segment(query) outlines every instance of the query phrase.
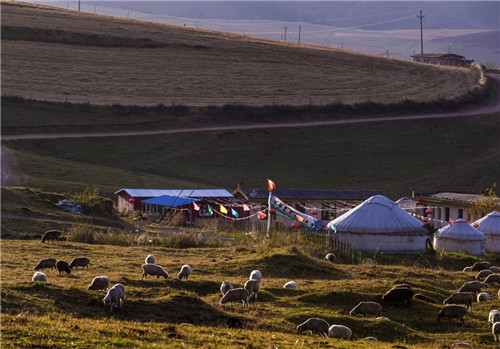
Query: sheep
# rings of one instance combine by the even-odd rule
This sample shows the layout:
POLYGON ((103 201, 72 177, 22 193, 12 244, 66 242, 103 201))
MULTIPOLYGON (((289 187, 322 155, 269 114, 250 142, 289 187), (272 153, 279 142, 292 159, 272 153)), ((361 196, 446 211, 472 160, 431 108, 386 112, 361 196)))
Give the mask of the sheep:
POLYGON ((464 348, 471 349, 473 348, 471 344, 463 342, 461 343, 455 343, 451 344, 450 348, 464 348))
POLYGON ((42 235, 41 242, 43 243, 46 241, 59 241, 60 233, 61 235, 60 231, 54 230, 50 230, 46 232, 42 235))
POLYGON ((283 288, 292 289, 298 289, 298 284, 294 281, 290 281, 286 283, 285 283, 283 287, 283 288))
POLYGON ((459 288, 458 292, 474 292, 479 293, 481 292, 481 288, 488 288, 488 284, 475 280, 477 281, 472 281, 464 283, 460 289, 459 288))
POLYGON ((121 284, 116 284, 111 288, 109 289, 106 295, 103 299, 103 301, 105 308, 109 306, 111 312, 113 311, 113 307, 118 308, 122 308, 125 294, 125 287, 121 284))
POLYGON ((244 288, 248 290, 250 296, 254 295, 254 299, 256 300, 257 298, 260 285, 260 281, 256 279, 251 279, 247 281, 246 281, 244 285, 244 288))
POLYGON ((336 257, 334 253, 329 253, 325 256, 325 260, 330 261, 328 262, 334 263, 336 257))
POLYGON ((500 286, 500 274, 489 274, 484 281, 484 283, 488 284, 491 283, 498 283, 500 286))
POLYGON ((109 287, 110 283, 110 279, 108 277, 104 276, 98 276, 93 279, 91 283, 88 287, 88 290, 105 290, 109 287))
POLYGON ((178 279, 188 279, 188 276, 191 274, 192 270, 190 266, 186 264, 182 266, 180 271, 178 274, 178 279))
POLYGON ((48 268, 55 269, 56 267, 56 259, 50 258, 48 259, 39 260, 41 261, 32 269, 37 270, 48 268))
POLYGON ((377 338, 372 336, 369 336, 362 339, 363 340, 375 342, 379 341, 378 340, 377 338))
POLYGON ((464 272, 468 272, 472 271, 473 266, 468 266, 463 269, 464 272))
POLYGON ((496 266, 490 266, 489 269, 490 270, 494 272, 495 273, 500 273, 500 267, 496 266))
POLYGON ((404 288, 411 289, 411 286, 409 284, 403 283, 404 284, 399 284, 395 285, 392 287, 393 289, 396 288, 404 288))
POLYGON ((250 275, 249 279, 255 279, 259 280, 260 283, 262 279, 262 275, 260 271, 258 270, 253 270, 250 275))
POLYGON ((500 343, 500 322, 495 322, 492 327, 492 333, 494 337, 494 340, 496 343, 497 339, 500 343))
POLYGON ((69 265, 71 269, 78 266, 78 267, 82 267, 83 270, 86 266, 87 270, 90 263, 90 259, 86 257, 76 257, 71 261, 70 265, 69 265))
POLYGON ((363 317, 366 315, 372 315, 376 317, 380 316, 380 315, 382 311, 382 307, 379 303, 370 301, 366 302, 361 302, 352 309, 349 314, 351 316, 355 316, 359 314, 363 315, 363 317))
POLYGON ((145 262, 146 264, 150 263, 151 264, 155 264, 155 259, 154 255, 150 254, 146 257, 145 262))
POLYGON ((477 302, 490 301, 494 299, 486 292, 482 292, 477 295, 477 302))
POLYGON ((296 329, 300 333, 306 331, 310 331, 314 333, 315 332, 324 337, 325 337, 329 334, 328 333, 330 326, 324 319, 318 318, 309 318, 304 322, 298 325, 296 329))
POLYGON ((414 294, 414 292, 411 288, 407 288, 397 287, 391 289, 385 293, 382 297, 382 301, 385 303, 391 303, 406 302, 408 306, 411 306, 411 300, 414 294))
POLYGON ((489 269, 485 269, 480 271, 479 271, 475 277, 475 279, 480 281, 484 278, 493 273, 494 272, 489 269))
POLYGON ((143 274, 141 280, 143 280, 145 276, 147 280, 147 275, 156 275, 158 279, 161 276, 165 277, 163 278, 168 278, 168 274, 160 265, 152 264, 147 263, 147 264, 142 265, 143 270, 143 274))
POLYGON ((32 281, 35 281, 48 282, 46 274, 45 274, 42 272, 35 272, 32 278, 32 281))
POLYGON ((381 321, 391 321, 389 318, 385 317, 377 317, 376 320, 381 321))
POLYGON ((230 281, 226 280, 222 282, 220 289, 221 293, 224 295, 231 289, 233 289, 233 287, 230 281))
POLYGON ((242 301, 244 306, 248 307, 248 304, 250 295, 247 289, 243 288, 235 288, 230 290, 221 298, 220 303, 221 304, 225 304, 229 302, 242 301))
POLYGON ((347 340, 351 340, 350 339, 352 335, 352 330, 349 328, 345 326, 341 325, 331 325, 328 331, 328 337, 333 338, 339 338, 347 340))
POLYGON ((454 304, 462 304, 469 308, 472 312, 472 307, 473 297, 470 293, 466 292, 458 292, 454 293, 443 301, 443 305, 454 304))
POLYGON ((489 314, 488 320, 489 326, 490 330, 491 329, 494 323, 500 321, 500 311, 498 310, 491 310, 489 314))
POLYGON ((481 261, 483 262, 478 262, 474 263, 472 267, 472 271, 480 271, 485 269, 489 269, 491 267, 491 263, 487 261, 481 261))
POLYGON ((438 302, 437 300, 433 298, 428 296, 421 293, 418 293, 414 294, 413 298, 429 303, 437 304, 438 302))
POLYGON ((69 263, 68 263, 65 261, 64 261, 61 260, 56 263, 56 267, 59 272, 60 275, 62 272, 66 272, 67 274, 71 274, 71 269, 69 263))
POLYGON ((444 305, 444 306, 438 313, 437 320, 439 323, 441 318, 446 317, 447 317, 450 323, 451 319, 452 318, 459 318, 461 323, 465 324, 465 322, 464 317, 467 311, 467 308, 463 306, 459 305, 444 305))
POLYGON ((232 316, 227 318, 226 323, 229 328, 233 328, 233 329, 237 328, 242 329, 243 327, 242 322, 236 317, 235 317, 232 316))

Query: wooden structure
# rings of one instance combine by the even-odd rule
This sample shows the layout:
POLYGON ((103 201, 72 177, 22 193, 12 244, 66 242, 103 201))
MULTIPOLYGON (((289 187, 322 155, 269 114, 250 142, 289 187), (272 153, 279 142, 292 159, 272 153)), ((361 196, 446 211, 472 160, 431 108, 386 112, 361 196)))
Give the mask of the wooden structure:
POLYGON ((414 62, 422 62, 432 64, 440 65, 463 66, 468 66, 475 62, 472 60, 468 60, 463 56, 451 53, 424 53, 423 61, 422 56, 419 52, 419 54, 415 54, 411 56, 414 62))

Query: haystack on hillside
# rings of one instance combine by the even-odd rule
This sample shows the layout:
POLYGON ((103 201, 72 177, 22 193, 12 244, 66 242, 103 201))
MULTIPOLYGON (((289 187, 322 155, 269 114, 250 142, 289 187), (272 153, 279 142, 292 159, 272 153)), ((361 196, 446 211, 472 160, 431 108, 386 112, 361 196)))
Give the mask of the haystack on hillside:
POLYGON ((449 252, 456 252, 474 255, 484 255, 485 251, 485 243, 486 239, 484 234, 470 225, 464 219, 457 219, 451 224, 439 229, 434 238, 434 248, 437 250, 449 252))
POLYGON ((330 222, 336 227, 338 240, 352 243, 353 248, 360 251, 371 252, 392 252, 396 253, 413 252, 424 252, 426 249, 427 231, 424 227, 422 222, 418 220, 401 208, 393 201, 382 195, 376 195, 368 199, 350 211, 330 222))
POLYGON ((494 211, 484 217, 478 220, 471 225, 484 234, 486 238, 485 249, 488 252, 500 252, 500 212, 494 211))

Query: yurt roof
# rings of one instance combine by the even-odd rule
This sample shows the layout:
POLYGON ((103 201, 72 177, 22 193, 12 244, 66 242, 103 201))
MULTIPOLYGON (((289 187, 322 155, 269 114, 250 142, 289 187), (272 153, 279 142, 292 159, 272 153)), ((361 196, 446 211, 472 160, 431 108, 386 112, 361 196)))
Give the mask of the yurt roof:
POLYGON ((498 211, 494 211, 470 225, 474 226, 478 225, 476 229, 480 231, 485 234, 492 235, 500 235, 500 214, 498 211))
POLYGON ((398 206, 404 209, 415 209, 416 207, 416 201, 410 198, 406 197, 403 197, 401 198, 395 202, 398 206))
POLYGON ((468 222, 462 219, 456 219, 452 225, 448 225, 438 230, 436 234, 436 238, 446 238, 458 240, 476 240, 480 241, 486 239, 484 234, 480 231, 469 225, 468 222))
POLYGON ((368 233, 402 234, 419 235, 423 235, 427 233, 426 229, 423 227, 423 223, 398 206, 395 202, 382 195, 376 195, 371 197, 353 209, 335 219, 331 222, 336 228, 337 232, 368 233))

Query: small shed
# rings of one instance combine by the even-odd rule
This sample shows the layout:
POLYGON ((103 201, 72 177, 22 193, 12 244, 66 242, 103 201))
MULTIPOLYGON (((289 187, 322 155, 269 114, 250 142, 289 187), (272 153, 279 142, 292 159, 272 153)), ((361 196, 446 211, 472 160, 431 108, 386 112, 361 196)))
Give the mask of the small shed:
POLYGON ((480 231, 469 225, 467 221, 461 218, 438 230, 434 238, 434 248, 439 251, 464 253, 474 255, 485 255, 485 243, 486 239, 484 234, 480 231))
POLYGON ((468 60, 463 56, 457 54, 451 53, 424 53, 423 60, 421 53, 415 54, 411 56, 415 62, 422 62, 432 64, 441 65, 464 66, 468 66, 475 62, 472 60, 468 60))
POLYGON ((484 217, 471 224, 475 228, 484 234, 486 238, 485 249, 488 252, 500 252, 500 213, 497 211, 493 211, 484 217))
POLYGON ((424 227, 422 222, 416 219, 390 199, 382 195, 376 195, 371 197, 353 209, 339 217, 329 223, 329 226, 334 225, 337 232, 338 239, 347 243, 351 243, 354 249, 361 251, 370 252, 413 253, 426 251, 426 245, 428 237, 427 231, 424 227))

